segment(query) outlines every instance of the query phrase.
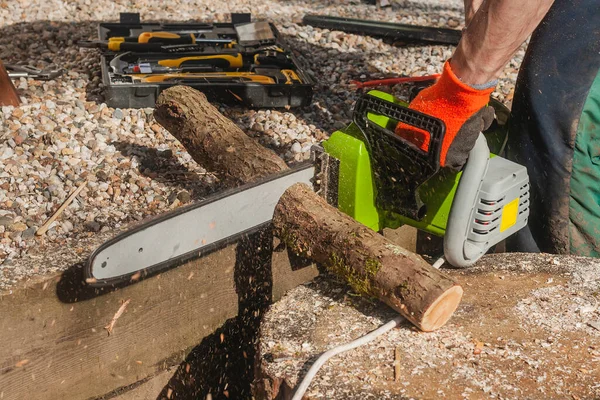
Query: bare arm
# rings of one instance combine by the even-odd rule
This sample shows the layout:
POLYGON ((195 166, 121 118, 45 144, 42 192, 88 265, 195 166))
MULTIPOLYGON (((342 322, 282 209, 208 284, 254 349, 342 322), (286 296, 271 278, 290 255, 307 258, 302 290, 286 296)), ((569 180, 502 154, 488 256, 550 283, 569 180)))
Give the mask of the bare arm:
POLYGON ((464 0, 465 23, 465 27, 469 25, 472 19, 476 12, 482 4, 483 0, 464 0))
POLYGON ((467 2, 469 9, 480 4, 456 49, 450 62, 452 69, 461 80, 470 85, 487 83, 496 79, 519 47, 529 36, 541 21, 551 6, 554 0, 465 0, 465 12, 467 12, 467 2))

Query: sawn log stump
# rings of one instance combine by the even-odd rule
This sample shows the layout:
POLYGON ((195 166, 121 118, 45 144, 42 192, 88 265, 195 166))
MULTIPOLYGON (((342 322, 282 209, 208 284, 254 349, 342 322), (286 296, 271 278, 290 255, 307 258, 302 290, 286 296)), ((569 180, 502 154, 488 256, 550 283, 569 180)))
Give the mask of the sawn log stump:
POLYGON ((464 291, 452 278, 432 267, 419 256, 396 245, 383 236, 359 223, 350 217, 331 206, 305 184, 296 184, 288 189, 281 198, 276 208, 273 221, 277 234, 292 251, 322 264, 329 270, 342 277, 359 293, 378 298, 400 313, 423 331, 432 331, 444 325, 456 309, 464 291))

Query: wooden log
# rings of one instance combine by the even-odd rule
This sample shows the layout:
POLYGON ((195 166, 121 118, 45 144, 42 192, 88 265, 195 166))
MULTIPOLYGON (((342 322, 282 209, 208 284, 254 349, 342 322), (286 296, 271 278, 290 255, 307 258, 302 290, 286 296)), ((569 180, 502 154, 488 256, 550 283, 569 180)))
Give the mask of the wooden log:
POLYGON ((206 96, 197 90, 186 86, 176 86, 162 91, 157 100, 154 115, 156 120, 180 141, 195 161, 206 168, 234 179, 239 183, 248 183, 268 175, 288 169, 287 164, 272 151, 262 146, 243 132, 237 125, 223 115, 212 105, 208 102, 206 96))
POLYGON ((20 100, 17 91, 8 75, 5 67, 0 59, 0 106, 15 106, 15 107, 20 105, 20 100))
POLYGON ((345 279, 357 292, 378 298, 400 313, 423 331, 432 331, 444 325, 456 309, 461 299, 463 290, 453 279, 432 267, 417 255, 398 246, 381 235, 357 222, 328 204, 305 184, 296 184, 288 189, 281 198, 275 210, 273 222, 276 234, 291 250, 297 254, 309 257, 345 279))

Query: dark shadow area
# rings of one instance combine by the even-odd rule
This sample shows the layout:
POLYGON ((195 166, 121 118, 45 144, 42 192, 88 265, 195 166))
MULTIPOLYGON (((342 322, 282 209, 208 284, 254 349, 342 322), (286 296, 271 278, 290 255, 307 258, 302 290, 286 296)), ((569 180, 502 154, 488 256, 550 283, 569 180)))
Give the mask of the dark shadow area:
POLYGON ((137 169, 141 175, 147 176, 158 182, 189 192, 191 201, 202 199, 209 194, 220 190, 223 182, 216 183, 212 182, 208 186, 205 178, 208 176, 215 176, 207 172, 201 173, 191 171, 185 166, 181 164, 170 149, 162 151, 149 147, 128 142, 111 142, 119 152, 126 156, 135 156, 140 163, 137 169))
MULTIPOLYGON (((82 40, 87 40, 96 36, 98 21, 75 22, 71 23, 51 21, 36 21, 34 22, 24 22, 2 27, 0 31, 0 59, 6 64, 29 65, 41 69, 64 69, 64 74, 54 79, 58 81, 65 80, 67 75, 77 73, 81 79, 86 79, 81 85, 85 85, 86 100, 99 102, 103 100, 101 85, 101 76, 99 55, 94 57, 94 50, 80 51, 75 42, 82 40)), ((43 85, 29 85, 25 88, 17 81, 16 86, 20 95, 31 101, 35 97, 42 97, 44 90, 43 85)))
POLYGON ((269 226, 261 231, 243 238, 239 243, 236 250, 236 262, 234 272, 234 277, 238 299, 238 316, 229 320, 211 335, 203 339, 201 343, 188 354, 185 361, 180 364, 167 386, 162 391, 158 399, 205 399, 209 392, 213 399, 244 399, 251 398, 251 386, 257 337, 260 321, 272 299, 272 273, 271 258, 273 250, 273 239, 272 230, 269 226))
POLYGON ((59 300, 64 303, 74 303, 91 299, 113 291, 117 289, 117 287, 95 288, 89 285, 85 281, 84 272, 84 264, 80 263, 77 263, 65 270, 62 274, 56 288, 56 295, 59 300))

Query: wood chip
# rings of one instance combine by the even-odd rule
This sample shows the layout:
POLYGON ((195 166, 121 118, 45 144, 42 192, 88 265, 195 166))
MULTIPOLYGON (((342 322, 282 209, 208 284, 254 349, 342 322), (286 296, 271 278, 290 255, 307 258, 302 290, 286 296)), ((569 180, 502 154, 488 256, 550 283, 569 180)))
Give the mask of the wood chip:
POLYGON ((400 348, 396 346, 395 351, 394 371, 394 382, 398 382, 400 378, 401 369, 400 364, 400 348))
POLYGON ((48 230, 50 226, 60 215, 76 197, 83 189, 88 184, 87 180, 80 184, 78 188, 69 196, 52 216, 36 231, 36 235, 39 236, 43 235, 48 230))
POLYGON ((131 276, 130 281, 133 282, 134 282, 140 279, 141 275, 141 271, 139 271, 137 272, 131 276))
POLYGON ((122 315, 130 301, 130 299, 129 299, 124 302, 123 303, 113 317, 111 321, 105 328, 107 330, 109 337, 118 319, 121 315, 122 315))
POLYGON ((480 341, 476 341, 475 346, 475 348, 473 352, 474 355, 478 355, 482 352, 484 345, 484 343, 480 341))
POLYGON ((588 322, 588 325, 593 328, 599 331, 600 331, 600 321, 596 321, 598 322, 588 322))
POLYGON ((20 368, 29 363, 29 360, 27 359, 25 359, 20 361, 15 364, 15 367, 20 368))

